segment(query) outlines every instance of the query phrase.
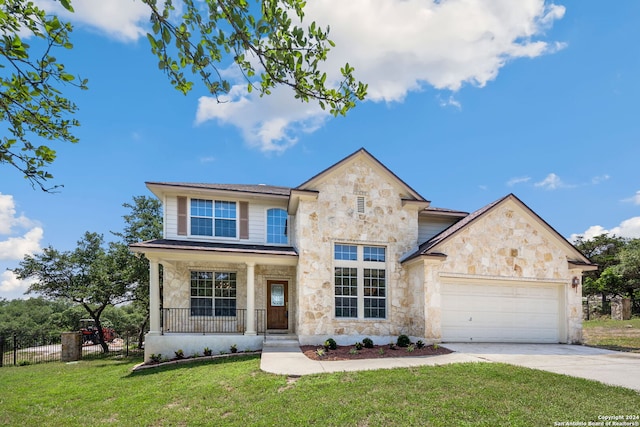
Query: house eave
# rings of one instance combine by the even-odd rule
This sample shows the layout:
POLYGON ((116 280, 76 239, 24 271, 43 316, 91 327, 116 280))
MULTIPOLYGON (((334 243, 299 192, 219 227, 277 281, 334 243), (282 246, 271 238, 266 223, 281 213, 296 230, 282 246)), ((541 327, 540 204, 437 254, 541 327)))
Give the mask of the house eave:
POLYGON ((311 190, 306 190, 292 189, 289 197, 288 206, 287 210, 290 215, 295 215, 297 211, 299 204, 300 200, 317 200, 319 192, 311 190))

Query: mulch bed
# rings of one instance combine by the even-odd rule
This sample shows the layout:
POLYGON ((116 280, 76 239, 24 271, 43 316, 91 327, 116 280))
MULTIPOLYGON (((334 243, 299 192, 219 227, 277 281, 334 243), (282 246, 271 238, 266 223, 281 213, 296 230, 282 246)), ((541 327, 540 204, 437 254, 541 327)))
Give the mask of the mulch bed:
POLYGON ((300 346, 302 352, 310 359, 328 361, 369 359, 392 358, 401 357, 432 356, 452 353, 452 351, 446 348, 438 346, 435 348, 432 346, 426 346, 420 349, 414 347, 413 351, 409 351, 405 348, 395 346, 395 349, 391 349, 389 345, 376 345, 372 348, 363 348, 352 353, 351 350, 355 348, 354 346, 338 346, 336 350, 331 350, 325 351, 323 356, 319 356, 317 350, 323 346, 300 346))

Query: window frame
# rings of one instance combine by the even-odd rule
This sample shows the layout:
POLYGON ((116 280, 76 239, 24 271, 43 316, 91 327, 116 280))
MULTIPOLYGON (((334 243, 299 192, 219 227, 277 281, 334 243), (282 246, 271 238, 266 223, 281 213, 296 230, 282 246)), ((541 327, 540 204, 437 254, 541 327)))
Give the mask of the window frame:
POLYGON ((188 232, 190 237, 205 238, 229 240, 240 240, 240 212, 239 202, 236 200, 227 200, 219 198, 204 198, 190 197, 188 200, 188 232), (207 219, 211 221, 210 228, 211 230, 211 234, 194 234, 194 223, 193 218, 202 219, 207 219), (233 227, 234 236, 216 235, 217 226, 217 221, 234 221, 234 229, 233 227), (193 205, 194 201, 207 202, 211 203, 211 216, 203 215, 193 215, 193 205), (235 214, 235 218, 221 216, 217 216, 216 203, 233 204, 233 209, 235 214))
POLYGON ((191 317, 205 317, 209 318, 224 317, 237 317, 237 271, 191 270, 190 270, 190 304, 189 308, 191 317), (196 287, 196 291, 203 289, 205 295, 193 295, 194 275, 208 275, 211 277, 202 279, 206 281, 210 281, 210 289, 206 286, 200 287, 196 287), (218 288, 218 282, 228 282, 233 285, 228 290, 228 297, 222 294, 228 289, 218 288), (207 300, 210 302, 209 307, 204 304, 199 304, 194 307, 194 297, 201 303, 207 300), (228 275, 228 279, 222 279, 220 275, 228 275), (221 291, 219 296, 217 290, 221 291), (226 300, 227 304, 223 304, 226 300))
POLYGON ((334 303, 333 315, 335 319, 380 321, 388 319, 389 285, 387 259, 387 246, 365 243, 348 243, 334 242, 332 248, 333 269, 334 275, 333 281, 334 303), (356 295, 344 295, 345 284, 338 282, 348 276, 341 274, 346 268, 356 270, 356 295), (353 313, 352 302, 356 300, 355 317, 343 315, 344 311, 349 310, 353 313), (369 260, 365 260, 365 248, 374 250, 368 250, 369 260), (345 305, 344 298, 350 298, 349 304, 345 305), (353 248, 357 256, 353 259, 353 248), (371 313, 378 313, 373 317, 371 313), (367 277, 364 272, 368 271, 367 277), (375 276, 371 272, 375 272, 375 276))
MULTIPOLYGON (((273 245, 288 245, 290 240, 289 237, 290 233, 289 232, 289 215, 286 209, 279 207, 270 207, 265 210, 265 243, 273 245), (284 213, 285 224, 284 225, 284 234, 285 242, 274 242, 270 241, 270 235, 278 236, 270 232, 270 228, 271 228, 269 220, 270 220, 269 212, 274 212, 279 211, 284 213)), ((278 224, 272 227, 282 227, 278 224)))

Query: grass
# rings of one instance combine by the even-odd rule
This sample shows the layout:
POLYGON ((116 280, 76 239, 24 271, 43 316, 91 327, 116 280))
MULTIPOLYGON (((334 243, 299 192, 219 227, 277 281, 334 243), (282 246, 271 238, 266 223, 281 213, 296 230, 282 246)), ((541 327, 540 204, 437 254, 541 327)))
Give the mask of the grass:
POLYGON ((507 365, 486 363, 328 374, 291 378, 265 373, 259 370, 259 356, 246 356, 230 359, 132 372, 133 360, 96 360, 67 364, 57 363, 0 369, 0 425, 94 426, 111 425, 125 426, 274 425, 420 426, 479 425, 552 425, 556 422, 581 421, 597 421, 599 415, 636 413, 640 405, 640 395, 634 391, 590 381, 507 365))
POLYGON ((614 350, 640 353, 640 318, 635 318, 623 321, 619 320, 613 320, 605 318, 583 321, 583 333, 585 344, 592 346, 610 349, 614 350))

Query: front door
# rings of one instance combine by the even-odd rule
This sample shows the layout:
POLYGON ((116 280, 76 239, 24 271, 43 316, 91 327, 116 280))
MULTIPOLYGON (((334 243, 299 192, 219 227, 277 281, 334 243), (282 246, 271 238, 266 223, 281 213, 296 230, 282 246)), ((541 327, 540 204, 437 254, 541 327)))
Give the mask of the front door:
POLYGON ((287 288, 288 283, 285 281, 267 281, 267 285, 268 289, 267 296, 268 301, 267 306, 267 329, 288 329, 288 301, 287 288))

